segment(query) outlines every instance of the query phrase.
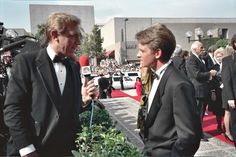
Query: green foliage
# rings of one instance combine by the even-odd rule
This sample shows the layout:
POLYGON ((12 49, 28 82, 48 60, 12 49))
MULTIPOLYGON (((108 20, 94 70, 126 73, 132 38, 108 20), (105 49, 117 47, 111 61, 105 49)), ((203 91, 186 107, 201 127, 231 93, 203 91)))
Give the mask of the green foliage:
POLYGON ((41 44, 41 45, 45 44, 46 34, 45 30, 46 32, 46 24, 42 23, 44 24, 41 24, 37 25, 37 31, 35 35, 35 37, 41 44))
POLYGON ((96 24, 93 29, 91 34, 86 34, 84 37, 79 51, 77 51, 77 55, 84 54, 86 54, 94 58, 98 58, 103 56, 103 50, 102 48, 103 38, 101 38, 100 31, 99 27, 96 24))
MULTIPOLYGON (((96 109, 95 111, 94 109, 93 122, 92 120, 94 126, 95 125, 101 125, 106 128, 107 128, 111 127, 113 123, 112 124, 112 120, 109 116, 108 112, 106 110, 102 110, 96 109)), ((85 127, 89 127, 89 125, 91 113, 90 111, 87 111, 83 112, 80 116, 80 120, 83 126, 85 127)))
POLYGON ((226 39, 219 39, 216 43, 217 48, 223 47, 224 49, 229 43, 230 42, 226 39))
POLYGON ((88 123, 90 119, 90 115, 89 111, 84 112, 80 117, 83 125, 82 132, 77 134, 78 135, 76 141, 77 149, 72 151, 74 157, 142 157, 143 155, 138 150, 138 149, 128 142, 126 137, 118 130, 112 126, 112 121, 108 114, 106 110, 95 110, 94 115, 94 119, 92 128, 89 128, 88 123))

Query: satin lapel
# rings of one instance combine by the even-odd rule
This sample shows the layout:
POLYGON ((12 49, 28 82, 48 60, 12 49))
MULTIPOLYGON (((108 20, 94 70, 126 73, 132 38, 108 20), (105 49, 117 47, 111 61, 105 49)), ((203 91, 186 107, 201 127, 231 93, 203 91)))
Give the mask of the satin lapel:
POLYGON ((160 102, 162 96, 163 96, 166 83, 169 77, 169 76, 173 70, 173 66, 172 64, 174 63, 171 63, 167 69, 166 70, 166 71, 161 79, 161 80, 158 87, 157 91, 154 98, 150 109, 145 122, 146 128, 148 128, 152 126, 158 113, 160 109, 162 104, 161 101, 160 102))
POLYGON ((58 106, 56 105, 60 104, 60 100, 58 99, 60 96, 60 90, 58 86, 56 81, 57 81, 52 71, 51 70, 51 64, 49 59, 50 59, 48 55, 47 54, 46 49, 42 49, 44 50, 41 50, 37 58, 36 59, 36 65, 37 71, 38 71, 43 84, 45 89, 48 94, 49 97, 52 102, 56 107, 58 110, 58 106))
POLYGON ((74 95, 75 101, 75 105, 76 113, 78 113, 82 112, 82 104, 81 89, 81 85, 82 87, 81 82, 80 69, 79 65, 71 63, 70 61, 69 63, 69 64, 72 69, 73 81, 75 88, 74 87, 75 92, 74 90, 75 96, 74 95))

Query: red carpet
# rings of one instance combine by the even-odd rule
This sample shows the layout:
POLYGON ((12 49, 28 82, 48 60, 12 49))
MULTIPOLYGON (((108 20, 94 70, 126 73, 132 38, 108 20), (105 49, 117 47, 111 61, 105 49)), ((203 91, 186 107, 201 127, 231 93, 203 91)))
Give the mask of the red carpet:
MULTIPOLYGON (((217 125, 215 117, 211 112, 210 113, 209 111, 207 116, 206 114, 203 120, 203 129, 205 133, 209 134, 215 138, 216 138, 229 144, 233 145, 233 143, 227 140, 226 139, 223 134, 222 132, 222 134, 218 134, 216 131, 217 125)), ((138 96, 131 96, 119 90, 113 90, 112 92, 112 96, 113 98, 122 97, 129 97, 134 99, 138 101, 138 96)))

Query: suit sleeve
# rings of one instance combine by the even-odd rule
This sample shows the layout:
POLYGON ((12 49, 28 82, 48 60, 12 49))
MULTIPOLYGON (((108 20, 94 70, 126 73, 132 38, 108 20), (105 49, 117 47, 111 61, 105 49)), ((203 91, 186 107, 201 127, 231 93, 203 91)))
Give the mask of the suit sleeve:
POLYGON ((181 83, 176 87, 174 91, 173 104, 174 119, 178 138, 175 143, 173 147, 172 153, 177 154, 181 156, 189 156, 194 155, 198 148, 199 148, 201 133, 201 127, 200 118, 197 113, 197 108, 196 101, 194 95, 194 91, 193 86, 189 83, 181 83))
POLYGON ((195 62, 197 61, 193 59, 189 59, 187 65, 186 63, 187 72, 191 74, 189 75, 192 76, 198 81, 204 81, 202 82, 208 81, 210 77, 210 73, 208 72, 203 72, 201 71, 199 66, 197 62, 195 62))
POLYGON ((8 86, 5 103, 4 106, 4 119, 6 124, 9 128, 10 133, 17 150, 18 150, 29 145, 33 143, 31 136, 29 132, 29 128, 28 124, 29 120, 29 104, 31 96, 29 95, 31 87, 30 82, 29 66, 27 66, 27 62, 26 61, 23 57, 24 56, 20 54, 16 56, 11 72, 11 77, 9 81, 8 86))
POLYGON ((232 73, 230 69, 230 66, 229 61, 228 63, 226 59, 227 59, 226 57, 224 60, 223 58, 222 65, 222 75, 223 89, 225 92, 225 99, 226 101, 230 100, 234 100, 234 96, 232 86, 233 88, 232 82, 232 78, 231 73, 232 73))

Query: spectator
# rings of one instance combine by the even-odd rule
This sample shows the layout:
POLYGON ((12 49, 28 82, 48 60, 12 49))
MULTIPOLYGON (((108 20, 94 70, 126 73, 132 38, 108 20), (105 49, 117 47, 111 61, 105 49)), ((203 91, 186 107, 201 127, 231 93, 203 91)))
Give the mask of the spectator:
POLYGON ((100 74, 100 78, 98 79, 99 93, 99 99, 106 99, 107 97, 107 89, 109 85, 109 82, 107 78, 105 78, 103 74, 100 74))
MULTIPOLYGON (((222 105, 225 111, 224 116, 224 124, 225 132, 224 134, 226 139, 232 142, 233 142, 233 138, 230 130, 230 110, 227 100, 225 100, 225 94, 226 94, 224 89, 223 87, 222 94, 222 105)), ((228 45, 227 45, 225 49, 224 57, 228 56, 232 56, 232 55, 234 52, 234 50, 232 46, 228 45)))
POLYGON ((139 100, 140 100, 142 93, 142 88, 143 90, 142 85, 141 78, 139 77, 136 78, 135 86, 136 92, 139 100))
MULTIPOLYGON (((224 96, 224 100, 228 103, 230 111, 230 120, 231 126, 230 124, 231 133, 233 137, 235 148, 236 146, 236 111, 235 107, 236 93, 236 75, 235 77, 236 71, 236 66, 235 61, 236 63, 236 53, 234 52, 233 54, 222 59, 222 76, 223 86, 224 96)), ((232 37, 231 42, 231 44, 234 49, 235 52, 236 50, 236 34, 232 37)))
MULTIPOLYGON (((202 121, 206 108, 207 102, 209 98, 209 86, 208 81, 212 79, 212 77, 216 75, 218 71, 214 70, 210 70, 209 72, 204 62, 201 58, 202 53, 204 52, 204 48, 202 43, 198 41, 196 41, 191 45, 191 49, 192 53, 188 59, 186 63, 187 74, 190 80, 193 84, 195 89, 195 95, 197 102, 197 104, 199 115, 202 121)), ((205 137, 203 131, 202 132, 202 140, 204 141, 208 141, 205 137)))
POLYGON ((143 90, 142 95, 140 101, 140 105, 138 113, 137 126, 138 129, 140 129, 140 133, 139 134, 142 139, 144 135, 144 125, 146 109, 147 106, 146 105, 147 98, 151 89, 152 84, 153 80, 153 75, 152 77, 150 68, 145 67, 141 67, 143 68, 140 68, 141 72, 141 80, 143 88, 143 90))
POLYGON ((108 80, 109 84, 107 88, 107 98, 112 98, 112 94, 111 96, 112 90, 116 90, 115 89, 112 85, 113 83, 112 79, 112 75, 113 74, 109 73, 109 77, 108 80))
POLYGON ((174 57, 172 59, 174 66, 179 70, 180 70, 183 75, 187 75, 185 63, 186 61, 185 57, 187 56, 185 55, 188 55, 186 51, 183 52, 181 46, 179 45, 177 45, 174 52, 174 57))
POLYGON ((222 119, 224 115, 224 110, 222 107, 222 91, 221 86, 222 82, 221 75, 221 65, 222 59, 224 55, 224 49, 222 48, 218 48, 220 49, 216 49, 214 53, 214 58, 213 58, 215 63, 214 66, 212 64, 212 69, 214 69, 218 71, 217 75, 213 76, 209 83, 210 91, 210 97, 208 105, 208 110, 213 112, 216 117, 217 125, 217 133, 219 133, 219 134, 223 132, 222 125, 222 119))

